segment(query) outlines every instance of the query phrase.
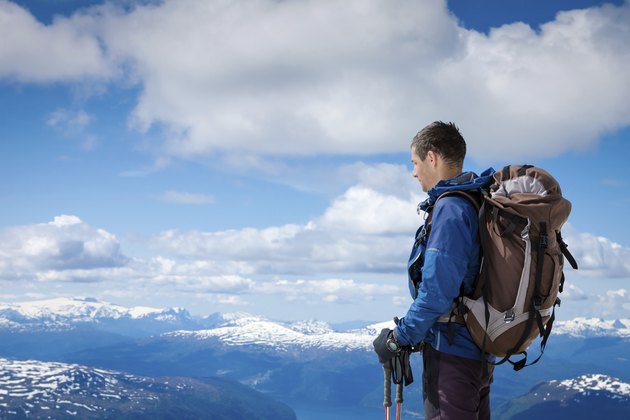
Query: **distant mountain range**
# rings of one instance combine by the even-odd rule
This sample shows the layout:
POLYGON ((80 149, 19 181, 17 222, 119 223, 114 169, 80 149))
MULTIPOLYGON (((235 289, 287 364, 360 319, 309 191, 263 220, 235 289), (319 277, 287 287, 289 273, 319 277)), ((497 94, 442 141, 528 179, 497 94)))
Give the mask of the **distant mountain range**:
MULTIPOLYGON (((329 324, 318 321, 274 322, 259 316, 245 313, 216 313, 206 317, 192 317, 188 311, 182 308, 166 308, 135 307, 129 308, 104 302, 91 298, 58 298, 49 300, 15 303, 0 303, 0 331, 19 332, 58 332, 89 329, 137 337, 144 337, 164 333, 172 337, 201 340, 216 338, 227 345, 242 346, 254 343, 287 349, 293 346, 324 348, 342 346, 353 349, 371 349, 371 337, 379 332, 381 328, 393 326, 392 322, 373 323, 349 330, 336 331, 329 324)), ((554 327, 554 334, 585 338, 611 336, 630 338, 630 319, 612 320, 577 318, 569 321, 557 321, 554 327)))
POLYGON ((243 419, 250 418, 275 420, 279 419, 296 420, 295 413, 287 406, 274 401, 248 387, 218 379, 200 379, 176 377, 166 378, 151 378, 71 364, 31 361, 19 361, 0 359, 0 417, 4 419, 11 418, 36 418, 127 419, 135 418, 158 419, 243 419))
MULTIPOLYGON (((215 377, 244 384, 281 401, 356 407, 382 407, 382 371, 372 351, 372 341, 382 327, 393 327, 393 322, 367 324, 347 330, 336 329, 327 323, 316 321, 278 322, 247 313, 217 314, 202 318, 194 318, 184 309, 127 308, 86 298, 0 304, 0 357, 76 363, 101 369, 109 369, 146 377, 215 377)), ((524 399, 525 403, 506 411, 505 404, 527 395, 533 387, 598 374, 619 378, 620 382, 630 382, 630 363, 627 350, 630 344, 630 320, 607 320, 578 318, 570 321, 557 322, 543 359, 536 365, 515 373, 507 366, 496 367, 492 396, 494 408, 516 415, 540 403, 535 399, 524 399)), ((421 411, 419 379, 404 391, 410 396, 405 418, 413 418, 421 411)), ((412 361, 416 379, 421 376, 420 357, 413 355, 412 361)))
POLYGON ((145 336, 178 329, 198 329, 204 327, 203 319, 194 320, 186 310, 181 308, 172 308, 164 309, 145 307, 137 307, 129 308, 104 302, 91 298, 58 298, 46 300, 16 303, 0 303, 0 330, 17 332, 22 331, 47 331, 51 332, 66 331, 78 329, 96 329, 102 331, 108 331, 123 335, 140 336, 145 336))

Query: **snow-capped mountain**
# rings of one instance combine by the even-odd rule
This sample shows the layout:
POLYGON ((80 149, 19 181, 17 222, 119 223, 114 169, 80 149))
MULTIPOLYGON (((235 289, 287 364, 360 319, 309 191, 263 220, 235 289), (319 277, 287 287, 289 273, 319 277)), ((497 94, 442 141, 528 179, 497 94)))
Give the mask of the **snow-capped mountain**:
POLYGON ((556 322, 553 327, 553 334, 564 334, 576 337, 588 337, 611 336, 630 338, 630 320, 626 319, 609 320, 605 320, 598 318, 589 318, 579 317, 572 320, 556 322))
POLYGON ((111 371, 89 368, 73 364, 49 363, 34 361, 17 361, 0 359, 0 405, 6 415, 20 410, 27 415, 35 415, 54 409, 60 409, 69 414, 83 416, 89 413, 99 413, 106 414, 112 404, 132 405, 138 401, 158 399, 150 392, 139 392, 138 384, 144 383, 150 389, 153 384, 138 376, 126 375, 111 371))
MULTIPOLYGON (((286 349, 295 344, 302 344, 308 347, 329 347, 338 348, 341 343, 353 349, 370 347, 369 337, 377 335, 381 328, 393 328, 393 322, 373 323, 362 328, 348 331, 336 331, 326 322, 307 320, 288 323, 271 321, 259 316, 241 312, 221 314, 216 313, 204 318, 194 319, 186 309, 179 308, 126 307, 90 298, 57 298, 46 300, 12 303, 0 303, 0 331, 66 331, 82 327, 90 327, 122 333, 135 329, 139 332, 145 328, 143 335, 166 332, 172 337, 183 337, 200 340, 214 338, 231 345, 267 344, 286 349)), ((612 336, 630 338, 630 319, 606 320, 594 318, 577 318, 567 321, 556 321, 553 333, 577 337, 589 337, 612 336)))
POLYGON ((274 322, 261 317, 243 313, 223 314, 223 322, 218 322, 215 328, 193 331, 178 330, 161 335, 172 340, 205 342, 209 341, 218 342, 225 346, 250 347, 256 347, 257 351, 264 350, 287 353, 297 352, 299 357, 304 357, 306 351, 317 350, 329 351, 341 349, 345 351, 362 350, 371 350, 374 336, 378 333, 376 327, 381 324, 370 325, 362 329, 342 332, 334 331, 329 324, 319 321, 301 321, 290 323, 274 322))
POLYGON ((575 391, 582 394, 591 393, 597 394, 601 392, 612 399, 616 399, 630 401, 630 384, 623 382, 616 378, 600 374, 591 374, 587 375, 582 375, 576 378, 560 381, 551 381, 550 384, 557 384, 559 388, 564 388, 568 392, 575 391))
POLYGON ((287 406, 275 402, 245 387, 219 380, 200 380, 189 378, 151 378, 71 364, 0 359, 0 418, 145 418, 149 419, 170 418, 260 418, 260 413, 266 413, 262 418, 291 420, 296 417, 287 406))
POLYGON ((89 298, 59 298, 50 300, 5 304, 0 304, 0 332, 40 333, 65 332, 80 329, 83 333, 85 329, 110 332, 135 337, 142 337, 162 333, 165 339, 182 342, 195 341, 200 343, 214 341, 226 346, 253 347, 273 352, 294 353, 303 358, 305 351, 332 350, 370 350, 373 338, 384 324, 392 327, 393 323, 374 324, 358 330, 340 332, 333 330, 329 324, 319 321, 274 322, 259 316, 241 312, 220 314, 213 314, 203 319, 193 319, 185 309, 177 308, 164 309, 141 307, 129 308, 89 298))
POLYGON ((133 307, 129 308, 101 301, 91 298, 58 298, 54 299, 15 303, 6 303, 0 304, 0 330, 23 331, 63 331, 88 327, 106 329, 113 327, 119 330, 125 330, 134 325, 138 331, 145 327, 152 332, 157 331, 161 332, 181 328, 193 328, 198 327, 186 310, 181 308, 170 308, 166 309, 146 307, 133 307))
MULTIPOLYGON (((200 330, 182 330, 164 333, 162 337, 188 342, 215 342, 227 347, 256 348, 256 351, 275 351, 298 355, 303 358, 306 352, 318 350, 339 351, 372 350, 372 342, 382 328, 394 328, 393 321, 370 324, 363 328, 346 331, 335 331, 329 324, 319 321, 301 321, 289 323, 271 321, 259 316, 243 313, 215 314, 215 324, 213 328, 200 330)), ((578 318, 568 321, 558 321, 554 326, 553 335, 572 338, 615 337, 625 339, 630 338, 630 320, 611 320, 578 318)))
MULTIPOLYGON (((324 322, 310 320, 290 322, 282 322, 247 313, 215 313, 204 318, 193 318, 185 309, 128 308, 92 299, 77 298, 7 304, 0 304, 0 357, 68 362, 114 370, 144 376, 215 376, 242 383, 264 392, 318 404, 323 401, 333 404, 379 405, 382 398, 382 371, 372 350, 372 342, 382 328, 393 328, 393 321, 369 324, 357 329, 339 330, 324 322)), ((537 365, 516 373, 504 365, 496 370, 493 397, 497 406, 518 397, 537 384, 560 378, 575 378, 590 372, 600 372, 629 381, 630 363, 627 353, 630 337, 630 319, 610 320, 577 318, 573 320, 556 322, 544 356, 537 365)), ((415 365, 414 372, 421 373, 421 366, 415 365)), ((534 359, 537 348, 533 345, 531 354, 534 359)), ((413 363, 419 363, 421 358, 413 356, 413 363)))
POLYGON ((212 318, 213 328, 195 330, 180 330, 99 348, 90 348, 64 355, 64 360, 73 361, 92 366, 100 366, 142 375, 159 376, 217 376, 242 383, 269 394, 280 394, 292 399, 326 400, 332 403, 352 402, 358 404, 359 400, 382 382, 382 371, 372 350, 372 342, 378 330, 373 326, 358 330, 344 332, 336 331, 327 324, 319 321, 301 321, 293 323, 274 322, 259 316, 243 313, 214 314, 212 318))
POLYGON ((569 419, 573 420, 599 418, 606 419, 615 419, 630 418, 630 384, 610 376, 601 374, 587 374, 564 380, 553 380, 536 386, 528 393, 503 404, 493 412, 493 418, 502 419, 526 418, 547 419, 569 419))

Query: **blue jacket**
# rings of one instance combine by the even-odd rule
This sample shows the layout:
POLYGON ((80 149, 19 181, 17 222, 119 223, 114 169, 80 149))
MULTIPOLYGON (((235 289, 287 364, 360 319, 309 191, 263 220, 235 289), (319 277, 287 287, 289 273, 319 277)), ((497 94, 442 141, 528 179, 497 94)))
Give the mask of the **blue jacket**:
POLYGON ((403 345, 413 345, 422 342, 428 343, 438 351, 472 359, 480 359, 481 351, 474 343, 465 325, 451 322, 453 344, 448 342, 447 323, 438 322, 439 317, 450 312, 453 301, 460 295, 460 290, 463 285, 464 294, 471 294, 479 267, 480 245, 478 235, 478 217, 476 209, 467 198, 455 194, 436 201, 443 193, 454 190, 469 191, 488 186, 492 181, 494 171, 491 167, 479 176, 471 172, 466 172, 448 180, 441 181, 428 192, 429 198, 418 206, 425 211, 433 205, 432 225, 428 241, 425 235, 426 223, 417 230, 415 242, 408 263, 409 287, 413 301, 407 313, 400 321, 395 330, 396 340, 403 345))

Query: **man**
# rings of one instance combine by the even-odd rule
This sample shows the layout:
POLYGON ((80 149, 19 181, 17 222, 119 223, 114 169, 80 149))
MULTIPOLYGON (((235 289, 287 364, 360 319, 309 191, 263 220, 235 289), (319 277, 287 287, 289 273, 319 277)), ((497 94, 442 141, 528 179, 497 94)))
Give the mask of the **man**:
POLYGON ((416 234, 416 238, 408 264, 409 286, 413 301, 406 315, 398 323, 394 330, 385 329, 373 343, 381 363, 388 363, 396 354, 396 346, 408 346, 424 343, 423 358, 423 394, 425 419, 488 419, 490 415, 489 395, 493 366, 482 367, 485 360, 463 323, 448 321, 454 302, 462 292, 470 295, 480 264, 480 249, 477 210, 472 200, 459 194, 447 195, 438 200, 444 193, 457 190, 475 192, 491 182, 492 170, 485 171, 480 178, 472 172, 462 172, 466 149, 466 143, 455 124, 437 121, 422 129, 414 138, 411 145, 412 175, 419 180, 423 191, 428 193, 429 198, 418 206, 429 216, 416 234))

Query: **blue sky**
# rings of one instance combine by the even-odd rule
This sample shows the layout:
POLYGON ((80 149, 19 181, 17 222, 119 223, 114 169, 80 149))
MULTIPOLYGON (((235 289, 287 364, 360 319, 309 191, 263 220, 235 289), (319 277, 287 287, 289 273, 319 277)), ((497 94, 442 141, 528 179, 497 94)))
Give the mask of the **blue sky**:
POLYGON ((0 176, 0 301, 19 301, 71 295, 91 296, 126 305, 183 306, 200 315, 220 311, 248 311, 280 319, 379 320, 403 313, 408 305, 404 268, 413 232, 420 221, 414 207, 424 196, 410 174, 408 147, 413 134, 436 119, 456 121, 468 142, 467 168, 479 172, 489 166, 526 162, 541 166, 555 175, 574 208, 564 235, 583 268, 577 274, 569 271, 562 316, 630 317, 630 228, 625 216, 630 213, 626 159, 630 154, 630 52, 630 3, 622 1, 479 1, 371 2, 293 1, 224 2, 220 1, 0 1, 0 176))

